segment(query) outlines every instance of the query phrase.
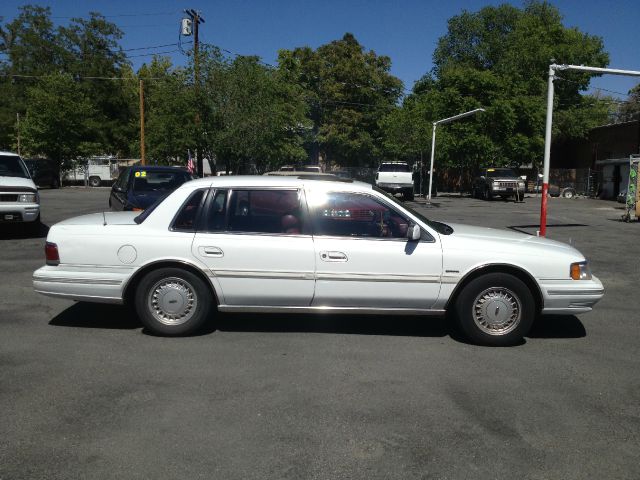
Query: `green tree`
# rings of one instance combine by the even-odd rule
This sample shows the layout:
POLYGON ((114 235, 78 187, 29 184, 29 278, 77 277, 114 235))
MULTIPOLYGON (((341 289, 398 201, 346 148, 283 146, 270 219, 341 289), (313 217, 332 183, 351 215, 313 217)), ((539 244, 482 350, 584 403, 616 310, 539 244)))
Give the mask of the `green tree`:
POLYGON ((36 154, 43 154, 59 163, 63 169, 70 167, 77 158, 99 152, 100 145, 90 140, 92 136, 86 119, 91 116, 93 105, 75 80, 69 74, 53 74, 39 79, 37 83, 27 90, 28 108, 22 130, 23 139, 26 151, 36 154))
POLYGON ((20 7, 20 14, 9 23, 2 25, 0 20, 0 66, 0 74, 5 75, 0 78, 0 149, 13 149, 15 145, 15 138, 16 112, 24 116, 28 87, 34 84, 34 80, 25 76, 41 75, 60 70, 61 64, 62 48, 50 17, 50 9, 46 7, 28 5, 20 7))
MULTIPOLYGON (((169 59, 165 57, 154 57, 149 65, 143 65, 138 72, 138 77, 144 81, 145 105, 145 134, 147 150, 147 157, 153 162, 164 164, 173 163, 177 158, 186 159, 188 148, 193 152, 196 145, 195 116, 195 104, 194 91, 190 83, 189 73, 186 69, 173 67, 169 59)), ((139 152, 139 137, 136 133, 133 149, 139 152)), ((139 126, 139 116, 136 115, 136 131, 139 126)), ((138 95, 138 82, 136 82, 135 94, 138 95)))
POLYGON ((628 121, 640 119, 640 83, 633 88, 629 92, 629 96, 627 100, 620 105, 619 110, 617 114, 617 118, 621 121, 628 121))
MULTIPOLYGON (((548 64, 554 59, 557 63, 582 64, 605 67, 609 61, 601 39, 564 26, 561 15, 557 8, 545 2, 531 1, 522 9, 509 5, 484 7, 477 12, 465 12, 449 20, 447 34, 440 39, 434 54, 434 70, 417 83, 412 96, 418 97, 413 103, 429 102, 432 117, 424 119, 429 122, 481 106, 487 111, 476 118, 450 124, 438 134, 438 158, 450 166, 465 164, 474 169, 478 163, 509 164, 540 164, 543 154, 548 64)), ((596 98, 584 98, 581 93, 588 88, 591 74, 570 72, 561 72, 556 80, 556 94, 554 139, 562 140, 584 136, 588 129, 607 118, 608 107, 596 98)))
POLYGON ((313 126, 306 147, 310 157, 316 160, 322 158, 325 162, 346 166, 357 166, 370 165, 379 159, 382 151, 382 132, 379 119, 395 108, 403 87, 402 82, 390 74, 391 61, 389 57, 377 55, 374 51, 368 51, 348 32, 340 39, 321 46, 315 51, 307 47, 279 51, 279 68, 288 80, 301 86, 305 89, 310 107, 309 116, 313 126))
POLYGON ((219 162, 218 168, 236 172, 249 171, 254 165, 258 172, 273 169, 285 163, 298 162, 306 157, 302 144, 302 133, 308 129, 306 117, 306 106, 302 89, 298 86, 289 82, 278 70, 270 68, 260 63, 257 57, 239 57, 231 61, 222 57, 218 49, 208 49, 202 61, 202 94, 203 104, 202 113, 204 122, 203 142, 208 150, 214 153, 219 162))

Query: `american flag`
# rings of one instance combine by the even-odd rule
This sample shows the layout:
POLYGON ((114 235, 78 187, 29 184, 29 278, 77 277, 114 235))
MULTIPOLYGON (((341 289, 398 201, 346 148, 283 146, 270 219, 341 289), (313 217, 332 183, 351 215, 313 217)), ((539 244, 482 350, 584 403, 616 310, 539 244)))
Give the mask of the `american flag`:
POLYGON ((190 173, 193 174, 195 173, 196 169, 195 163, 191 155, 190 150, 188 150, 188 155, 187 168, 190 173))

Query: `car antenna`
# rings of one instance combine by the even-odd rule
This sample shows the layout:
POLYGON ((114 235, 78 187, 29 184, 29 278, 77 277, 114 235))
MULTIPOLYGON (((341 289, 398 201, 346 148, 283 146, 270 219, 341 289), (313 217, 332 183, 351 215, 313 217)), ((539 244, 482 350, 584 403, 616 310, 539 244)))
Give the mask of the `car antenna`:
POLYGON ((103 210, 102 214, 103 212, 103 226, 106 226, 107 225, 105 212, 103 210))

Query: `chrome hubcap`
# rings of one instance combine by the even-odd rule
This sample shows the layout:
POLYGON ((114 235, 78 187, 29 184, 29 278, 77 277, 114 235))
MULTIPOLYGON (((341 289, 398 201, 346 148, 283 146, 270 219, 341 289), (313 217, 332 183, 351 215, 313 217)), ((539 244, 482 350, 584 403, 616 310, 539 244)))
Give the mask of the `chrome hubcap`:
POLYGON ((503 287, 492 287, 481 292, 476 298, 473 305, 473 317, 476 324, 483 332, 492 335, 503 335, 508 333, 515 329, 520 322, 522 309, 519 298, 512 292, 508 289, 503 287))
POLYGON ((148 299, 148 306, 150 311, 156 320, 166 325, 179 325, 185 323, 194 315, 197 305, 197 297, 193 286, 183 279, 175 277, 169 277, 159 281, 154 285, 150 291, 148 299))

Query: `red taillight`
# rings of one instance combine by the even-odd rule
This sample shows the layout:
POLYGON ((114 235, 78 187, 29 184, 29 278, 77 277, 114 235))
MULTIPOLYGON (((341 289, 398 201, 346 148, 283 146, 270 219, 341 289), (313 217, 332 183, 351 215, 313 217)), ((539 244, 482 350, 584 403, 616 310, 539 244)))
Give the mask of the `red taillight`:
POLYGON ((58 249, 57 244, 50 242, 46 242, 45 246, 45 250, 46 264, 49 265, 58 265, 60 262, 58 249))

